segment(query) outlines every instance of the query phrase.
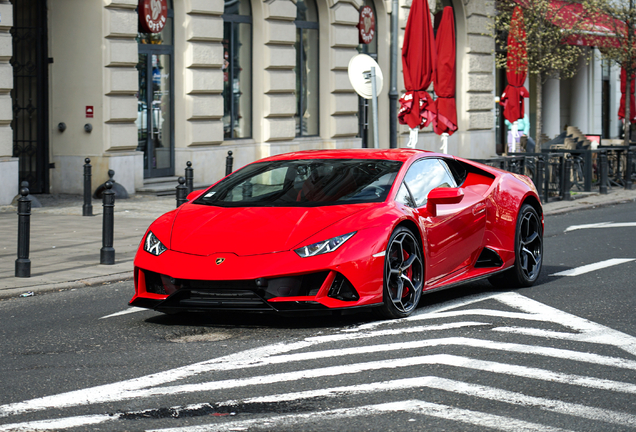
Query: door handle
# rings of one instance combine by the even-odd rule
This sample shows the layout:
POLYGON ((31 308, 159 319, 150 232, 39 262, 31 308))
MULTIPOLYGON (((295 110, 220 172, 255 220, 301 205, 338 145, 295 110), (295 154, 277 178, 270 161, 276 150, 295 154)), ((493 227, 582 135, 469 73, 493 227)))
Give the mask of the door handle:
POLYGON ((476 216, 486 211, 486 205, 484 204, 480 204, 482 205, 477 205, 472 208, 472 212, 474 216, 476 216))

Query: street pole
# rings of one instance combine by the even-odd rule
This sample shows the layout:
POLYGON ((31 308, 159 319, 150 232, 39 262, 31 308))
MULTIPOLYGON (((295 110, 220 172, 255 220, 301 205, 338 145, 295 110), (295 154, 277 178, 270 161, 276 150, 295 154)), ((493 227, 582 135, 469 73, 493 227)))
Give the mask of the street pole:
POLYGON ((31 266, 31 262, 29 258, 31 202, 28 197, 29 193, 28 182, 24 181, 21 183, 20 196, 18 200, 18 254, 17 252, 18 257, 15 262, 15 277, 21 277, 26 278, 30 277, 31 266))
POLYGON ((188 161, 187 166, 185 170, 185 184, 187 188, 187 192, 188 194, 192 192, 193 190, 193 173, 192 162, 188 161))
MULTIPOLYGON (((632 22, 628 19, 627 26, 627 37, 628 53, 627 57, 628 57, 627 67, 623 66, 626 73, 625 113, 624 126, 624 141, 623 145, 628 149, 631 141, 631 118, 634 114, 630 112, 631 103, 630 105, 630 99, 632 84, 632 76, 634 73, 634 60, 633 33, 632 22)), ((633 0, 630 0, 630 16, 634 9, 633 0)))
POLYGON ((397 148, 397 110, 398 92, 397 88, 398 54, 398 23, 399 7, 398 0, 392 0, 391 19, 391 44, 390 55, 391 59, 390 68, 390 88, 389 92, 390 106, 389 118, 390 136, 390 148, 397 148))
POLYGON ((178 185, 176 188, 176 206, 177 208, 181 206, 183 204, 187 202, 188 189, 186 185, 186 179, 183 177, 179 177, 178 180, 178 185))
POLYGON ((375 67, 371 67, 372 94, 372 111, 374 124, 373 125, 374 141, 373 145, 375 149, 379 149, 378 124, 378 120, 377 97, 377 91, 376 76, 375 67))
POLYGON ((84 168, 84 191, 83 189, 84 197, 83 212, 83 216, 93 216, 93 208, 91 200, 92 184, 91 178, 92 176, 92 167, 90 164, 90 159, 86 157, 84 168))
POLYGON ((107 181, 105 184, 105 189, 102 194, 103 204, 102 248, 100 250, 100 264, 111 265, 115 264, 115 250, 113 246, 114 242, 114 218, 115 192, 111 190, 113 185, 112 181, 107 181))

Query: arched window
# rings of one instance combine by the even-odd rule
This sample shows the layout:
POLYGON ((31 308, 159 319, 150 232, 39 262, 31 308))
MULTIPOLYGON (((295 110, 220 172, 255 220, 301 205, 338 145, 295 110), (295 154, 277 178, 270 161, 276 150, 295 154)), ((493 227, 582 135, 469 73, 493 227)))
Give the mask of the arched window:
POLYGON ((162 30, 157 33, 145 33, 141 26, 137 37, 139 61, 137 65, 139 86, 138 97, 138 112, 136 124, 138 129, 138 145, 137 150, 144 152, 144 178, 161 177, 174 175, 174 101, 172 96, 174 92, 174 53, 173 30, 174 15, 172 5, 172 0, 167 0, 167 20, 162 30))
POLYGON ((224 23, 224 37, 223 42, 224 56, 223 73, 224 85, 223 89, 224 107, 224 113, 223 122, 225 139, 247 138, 252 137, 252 20, 249 0, 226 0, 223 17, 224 23))
POLYGON ((297 28, 296 37, 296 65, 295 69, 296 75, 296 136, 315 136, 319 134, 319 75, 318 70, 319 50, 319 33, 317 8, 313 0, 298 0, 296 4, 297 8, 297 15, 295 23, 297 28))

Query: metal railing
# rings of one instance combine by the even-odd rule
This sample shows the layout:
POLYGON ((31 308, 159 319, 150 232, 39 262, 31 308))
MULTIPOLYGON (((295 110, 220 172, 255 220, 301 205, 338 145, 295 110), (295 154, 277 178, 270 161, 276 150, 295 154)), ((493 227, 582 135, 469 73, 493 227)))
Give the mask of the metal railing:
POLYGON ((607 193, 612 187, 623 187, 630 190, 636 178, 636 146, 627 147, 621 146, 602 146, 595 150, 579 149, 546 149, 539 153, 514 153, 504 156, 488 159, 473 159, 474 161, 515 173, 525 175, 531 178, 544 202, 571 199, 571 192, 591 192, 598 187, 599 193, 607 193))

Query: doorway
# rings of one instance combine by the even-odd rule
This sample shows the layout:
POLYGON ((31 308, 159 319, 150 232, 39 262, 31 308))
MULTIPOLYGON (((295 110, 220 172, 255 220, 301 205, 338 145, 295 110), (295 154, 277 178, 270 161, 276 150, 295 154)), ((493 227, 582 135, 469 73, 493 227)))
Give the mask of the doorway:
POLYGON ((174 162, 174 65, 173 25, 174 17, 171 1, 168 5, 167 21, 163 29, 158 33, 139 33, 137 38, 138 44, 138 62, 137 66, 139 89, 137 94, 138 100, 138 111, 136 123, 138 131, 138 143, 137 150, 144 152, 144 178, 151 178, 173 176, 175 171, 174 162))
POLYGON ((46 2, 38 0, 13 0, 13 16, 14 24, 11 30, 13 50, 13 55, 10 62, 13 68, 13 88, 11 92, 13 111, 12 127, 13 133, 13 157, 19 158, 19 182, 28 181, 30 193, 49 193, 49 147, 48 124, 48 62, 47 15, 46 2))

